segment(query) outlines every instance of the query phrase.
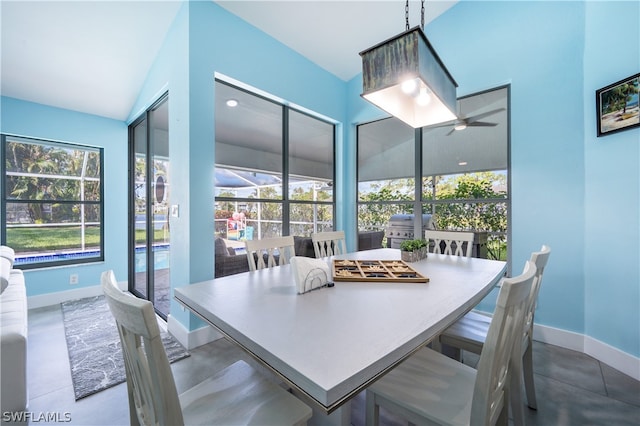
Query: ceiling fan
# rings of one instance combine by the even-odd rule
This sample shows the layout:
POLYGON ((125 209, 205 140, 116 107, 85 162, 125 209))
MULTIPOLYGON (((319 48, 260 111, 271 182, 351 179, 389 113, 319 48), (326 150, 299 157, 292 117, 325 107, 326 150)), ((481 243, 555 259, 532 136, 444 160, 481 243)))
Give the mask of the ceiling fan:
POLYGON ((487 122, 477 121, 494 114, 505 110, 505 108, 499 108, 494 110, 493 110, 468 117, 460 116, 454 121, 451 121, 446 123, 430 126, 427 128, 433 128, 453 126, 453 127, 447 134, 447 136, 451 135, 454 131, 467 129, 465 128, 470 127, 495 127, 498 123, 487 122))

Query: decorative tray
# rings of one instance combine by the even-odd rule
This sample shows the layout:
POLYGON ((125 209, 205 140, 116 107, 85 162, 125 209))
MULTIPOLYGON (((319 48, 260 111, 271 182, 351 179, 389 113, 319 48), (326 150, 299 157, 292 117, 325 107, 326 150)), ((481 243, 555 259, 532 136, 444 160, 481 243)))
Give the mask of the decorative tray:
POLYGON ((430 280, 416 271, 405 262, 400 260, 334 260, 332 264, 333 281, 361 281, 384 282, 399 282, 426 283, 430 280))

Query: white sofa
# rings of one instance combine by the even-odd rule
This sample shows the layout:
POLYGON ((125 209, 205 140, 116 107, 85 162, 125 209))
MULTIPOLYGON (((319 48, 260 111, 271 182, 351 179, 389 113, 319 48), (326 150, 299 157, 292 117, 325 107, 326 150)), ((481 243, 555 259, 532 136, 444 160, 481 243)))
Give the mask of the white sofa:
POLYGON ((28 402, 27 387, 27 302, 25 282, 22 270, 13 269, 14 253, 13 249, 5 246, 0 246, 0 263, 1 269, 0 282, 2 286, 2 291, 0 295, 0 349, 1 355, 0 359, 1 365, 0 378, 1 384, 0 393, 1 397, 0 404, 2 413, 11 412, 21 412, 26 411, 28 402))

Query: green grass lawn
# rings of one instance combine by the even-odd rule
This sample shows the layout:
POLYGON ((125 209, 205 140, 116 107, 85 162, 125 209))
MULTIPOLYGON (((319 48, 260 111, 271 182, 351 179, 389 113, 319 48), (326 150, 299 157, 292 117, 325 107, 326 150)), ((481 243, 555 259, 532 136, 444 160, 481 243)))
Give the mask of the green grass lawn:
MULTIPOLYGON (((17 252, 34 252, 49 251, 78 248, 82 246, 81 241, 81 229, 78 225, 71 227, 35 227, 7 228, 7 245, 11 247, 17 252)), ((100 227, 87 227, 85 233, 85 247, 100 247, 100 227)), ((140 244, 145 242, 145 234, 144 230, 136 230, 136 243, 140 244)), ((156 230, 154 234, 155 241, 165 241, 165 234, 163 230, 156 230)), ((168 243, 168 233, 166 240, 168 243)))
MULTIPOLYGON (((13 248, 16 252, 33 251, 45 251, 65 249, 81 247, 81 233, 79 225, 74 227, 56 227, 48 228, 44 227, 24 228, 7 228, 7 245, 13 248)), ((88 227, 85 232, 85 246, 100 246, 100 229, 96 227, 88 227)))

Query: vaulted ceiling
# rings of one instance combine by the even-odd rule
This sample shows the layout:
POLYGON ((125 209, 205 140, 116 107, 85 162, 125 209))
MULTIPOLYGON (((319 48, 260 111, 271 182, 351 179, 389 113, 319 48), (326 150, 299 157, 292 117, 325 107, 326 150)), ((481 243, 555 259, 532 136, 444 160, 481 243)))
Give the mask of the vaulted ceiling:
MULTIPOLYGON (((43 1, 0 0, 1 37, 1 94, 5 96, 122 120, 127 118, 153 61, 181 5, 180 1, 143 0, 133 1, 43 1)), ((404 30, 405 14, 404 1, 352 1, 317 0, 313 1, 220 1, 216 3, 300 53, 313 62, 344 80, 349 80, 360 72, 361 62, 359 52, 404 30)), ((427 23, 451 7, 457 1, 427 1, 425 17, 427 23)), ((410 25, 418 25, 420 18, 420 2, 411 0, 410 5, 410 25)))

